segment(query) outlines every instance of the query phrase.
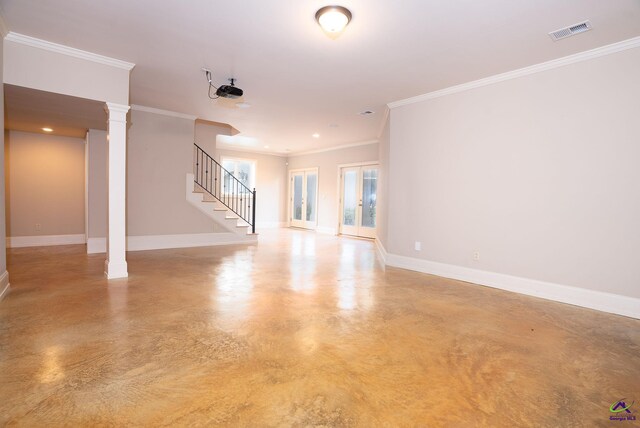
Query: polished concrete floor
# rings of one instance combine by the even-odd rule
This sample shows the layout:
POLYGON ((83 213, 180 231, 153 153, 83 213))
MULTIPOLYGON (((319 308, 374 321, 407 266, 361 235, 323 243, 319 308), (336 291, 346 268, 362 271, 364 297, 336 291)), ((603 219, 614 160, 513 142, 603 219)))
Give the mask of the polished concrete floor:
MULTIPOLYGON (((129 279, 107 281, 102 274, 104 255, 86 256, 83 246, 13 249, 7 252, 12 290, 0 304, 0 425, 41 426, 359 426, 548 427, 611 426, 609 406, 621 397, 637 403, 630 409, 640 414, 640 321, 399 269, 381 270, 370 241, 319 235, 304 231, 282 230, 261 234, 259 245, 129 252, 129 279)), ((618 426, 638 426, 633 423, 617 422, 618 426)))

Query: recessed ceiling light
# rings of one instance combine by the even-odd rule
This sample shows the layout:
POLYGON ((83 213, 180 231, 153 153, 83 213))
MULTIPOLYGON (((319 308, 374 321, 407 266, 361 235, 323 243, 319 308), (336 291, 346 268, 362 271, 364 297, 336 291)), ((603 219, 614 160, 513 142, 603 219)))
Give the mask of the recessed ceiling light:
POLYGON ((332 123, 328 124, 328 127, 331 128, 338 128, 339 126, 339 125, 335 123, 332 123))
POLYGON ((316 138, 320 138, 320 134, 316 133, 315 133, 311 135, 313 136, 311 137, 316 138))
POLYGON ((269 148, 269 145, 265 145, 264 148, 267 149, 269 148))
POLYGON ((375 112, 370 110, 366 110, 359 113, 359 114, 363 116, 371 115, 375 113, 375 112))
POLYGON ((334 38, 338 37, 351 20, 352 16, 351 12, 347 8, 340 6, 325 6, 317 11, 315 17, 317 22, 329 37, 334 38))
POLYGON ((53 132, 53 129, 48 127, 43 127, 42 129, 41 127, 42 131, 47 132, 53 132))
POLYGON ((239 108, 245 109, 251 107, 251 104, 250 104, 246 102, 239 102, 235 105, 239 108))

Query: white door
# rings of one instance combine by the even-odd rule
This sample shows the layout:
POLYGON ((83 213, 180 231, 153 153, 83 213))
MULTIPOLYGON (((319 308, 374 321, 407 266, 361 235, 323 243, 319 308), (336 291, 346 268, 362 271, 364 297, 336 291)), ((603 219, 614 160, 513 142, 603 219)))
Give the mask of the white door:
POLYGON ((294 227, 298 227, 310 229, 315 229, 317 224, 317 198, 318 176, 317 169, 310 169, 308 170, 292 171, 290 182, 290 204, 291 208, 290 215, 290 225, 294 227))
POLYGON ((341 169, 341 208, 340 231, 341 234, 370 238, 375 238, 376 224, 377 185, 378 171, 377 166, 373 165, 368 166, 346 167, 341 169))

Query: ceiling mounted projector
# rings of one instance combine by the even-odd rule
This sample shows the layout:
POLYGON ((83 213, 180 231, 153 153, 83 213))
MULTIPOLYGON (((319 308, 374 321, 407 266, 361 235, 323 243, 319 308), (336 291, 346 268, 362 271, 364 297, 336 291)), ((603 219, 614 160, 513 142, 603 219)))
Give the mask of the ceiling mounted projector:
POLYGON ((212 74, 210 70, 202 68, 204 72, 205 70, 206 77, 209 84, 209 88, 208 95, 210 99, 216 99, 220 97, 224 98, 235 99, 239 98, 243 96, 243 90, 235 86, 235 78, 228 79, 230 83, 229 85, 223 85, 216 87, 212 82, 211 76, 212 74), (212 88, 216 90, 215 92, 215 96, 212 96, 212 88))
POLYGON ((217 96, 225 98, 229 98, 233 99, 241 97, 243 94, 243 90, 239 88, 235 87, 234 83, 235 79, 230 77, 230 85, 223 85, 217 88, 216 93, 217 96))

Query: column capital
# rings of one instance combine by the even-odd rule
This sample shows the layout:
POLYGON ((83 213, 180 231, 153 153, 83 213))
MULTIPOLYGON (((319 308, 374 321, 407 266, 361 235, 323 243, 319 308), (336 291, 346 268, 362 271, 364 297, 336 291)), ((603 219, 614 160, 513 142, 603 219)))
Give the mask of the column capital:
POLYGON ((114 120, 125 121, 126 119, 126 115, 130 108, 130 106, 116 103, 106 102, 104 108, 108 115, 110 120, 114 120))

